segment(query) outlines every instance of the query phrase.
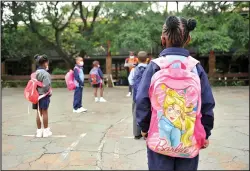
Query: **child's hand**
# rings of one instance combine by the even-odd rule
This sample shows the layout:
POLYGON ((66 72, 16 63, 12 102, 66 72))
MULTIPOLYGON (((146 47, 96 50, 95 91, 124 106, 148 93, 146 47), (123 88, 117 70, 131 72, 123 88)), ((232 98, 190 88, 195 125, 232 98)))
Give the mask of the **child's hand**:
POLYGON ((147 134, 149 134, 141 131, 141 135, 145 138, 147 138, 147 134))
POLYGON ((204 144, 202 148, 203 149, 207 148, 209 145, 209 141, 210 140, 206 139, 204 144))

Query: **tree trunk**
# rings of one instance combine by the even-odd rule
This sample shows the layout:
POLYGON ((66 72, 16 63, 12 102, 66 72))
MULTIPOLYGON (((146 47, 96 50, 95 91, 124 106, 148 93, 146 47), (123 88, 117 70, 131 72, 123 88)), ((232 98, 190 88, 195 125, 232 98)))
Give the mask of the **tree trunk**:
POLYGON ((110 41, 107 42, 108 46, 108 49, 107 47, 108 53, 106 59, 106 73, 108 76, 108 87, 113 87, 112 76, 111 77, 112 73, 112 61, 110 47, 110 41))
POLYGON ((1 74, 4 75, 5 75, 5 70, 6 72, 5 67, 5 62, 2 62, 1 65, 1 74))
POLYGON ((214 54, 214 51, 211 50, 210 52, 208 64, 209 64, 209 77, 212 77, 214 75, 216 67, 216 58, 214 54))
POLYGON ((73 68, 74 64, 74 62, 73 58, 71 59, 65 52, 64 53, 60 47, 56 47, 56 49, 55 49, 62 59, 65 61, 67 69, 69 69, 73 68))
POLYGON ((168 2, 166 2, 165 6, 164 15, 166 16, 168 13, 168 2))
POLYGON ((177 13, 179 13, 179 10, 178 1, 176 1, 177 9, 177 13))

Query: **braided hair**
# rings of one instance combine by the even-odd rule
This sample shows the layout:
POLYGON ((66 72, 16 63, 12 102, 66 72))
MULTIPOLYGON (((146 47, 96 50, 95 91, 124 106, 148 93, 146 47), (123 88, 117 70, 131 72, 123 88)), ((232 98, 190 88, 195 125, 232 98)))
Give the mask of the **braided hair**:
POLYGON ((196 25, 196 20, 192 19, 187 19, 174 16, 169 16, 166 20, 165 24, 163 25, 162 34, 166 36, 170 42, 172 47, 183 47, 188 39, 189 35, 190 32, 195 29, 196 25))
POLYGON ((36 54, 34 57, 34 58, 36 62, 36 65, 37 63, 40 67, 41 66, 45 63, 49 61, 47 55, 43 54, 43 55, 36 54))

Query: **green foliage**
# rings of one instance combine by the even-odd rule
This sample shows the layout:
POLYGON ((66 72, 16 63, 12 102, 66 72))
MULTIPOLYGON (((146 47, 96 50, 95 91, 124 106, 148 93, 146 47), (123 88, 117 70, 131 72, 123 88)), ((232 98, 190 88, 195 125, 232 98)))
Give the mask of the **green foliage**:
POLYGON ((4 29, 3 34, 2 45, 1 49, 2 53, 2 56, 7 57, 15 57, 20 58, 32 55, 39 53, 42 53, 45 48, 45 45, 31 32, 24 26, 19 26, 16 31, 11 31, 7 29, 4 29))
POLYGON ((59 81, 53 81, 52 84, 52 88, 67 88, 66 82, 63 80, 59 81))
POLYGON ((238 13, 233 12, 229 12, 231 8, 235 8, 233 6, 224 2, 205 2, 198 8, 192 7, 185 7, 182 13, 184 17, 195 18, 197 21, 197 27, 191 34, 192 40, 190 46, 198 48, 198 52, 202 54, 208 54, 212 50, 216 52, 228 52, 233 50, 235 51, 234 56, 238 57, 239 56, 247 53, 247 47, 249 47, 249 20, 238 13))
POLYGON ((6 81, 2 81, 1 84, 2 88, 20 88, 18 87, 24 88, 26 86, 28 81, 17 80, 13 81, 9 81, 5 80, 6 81))
POLYGON ((217 80, 212 82, 211 81, 211 85, 214 87, 218 87, 231 86, 247 86, 245 82, 243 81, 238 80, 232 81, 227 82, 227 84, 225 81, 221 81, 217 80))
POLYGON ((119 73, 119 78, 122 79, 127 79, 128 75, 127 76, 127 71, 125 70, 121 70, 119 73))
POLYGON ((54 70, 53 68, 52 74, 55 75, 65 75, 68 71, 69 70, 64 70, 59 68, 55 68, 54 70))
POLYGON ((159 45, 159 37, 161 33, 161 30, 164 19, 163 14, 157 12, 153 12, 151 8, 152 3, 144 2, 111 2, 109 3, 105 3, 102 13, 105 16, 103 20, 96 25, 95 30, 95 36, 100 38, 96 39, 102 44, 106 44, 107 40, 111 40, 111 50, 113 54, 120 49, 128 49, 136 51, 141 50, 150 50, 150 48, 159 45), (101 37, 98 35, 102 35, 101 37))
MULTIPOLYGON (((153 11, 151 5, 156 2, 104 2, 91 8, 83 5, 80 1, 71 3, 59 2, 4 2, 4 21, 2 25, 2 55, 5 57, 17 57, 32 56, 38 53, 44 53, 45 49, 52 49, 56 51, 63 60, 68 63, 72 62, 72 57, 78 53, 83 52, 91 55, 106 54, 107 46, 107 41, 111 40, 111 48, 112 54, 118 54, 119 49, 127 49, 136 51, 143 50, 151 51, 151 48, 160 47, 160 38, 162 26, 167 15, 177 15, 174 13, 162 13, 153 11), (40 11, 37 11, 39 5, 40 11)), ((194 2, 186 6, 178 15, 189 18, 194 18, 198 21, 196 29, 191 33, 192 39, 190 46, 196 48, 200 54, 207 54, 212 50, 216 52, 228 52, 233 50, 235 59, 242 56, 246 56, 249 45, 249 16, 244 17, 238 13, 249 3, 240 2, 236 2, 232 5, 226 2, 203 2, 200 7, 193 6, 194 2)))
POLYGON ((237 13, 232 13, 234 14, 231 14, 229 19, 228 22, 228 34, 234 41, 232 45, 232 48, 235 49, 234 55, 234 59, 236 59, 242 55, 246 54, 248 52, 249 44, 249 19, 247 19, 237 13))

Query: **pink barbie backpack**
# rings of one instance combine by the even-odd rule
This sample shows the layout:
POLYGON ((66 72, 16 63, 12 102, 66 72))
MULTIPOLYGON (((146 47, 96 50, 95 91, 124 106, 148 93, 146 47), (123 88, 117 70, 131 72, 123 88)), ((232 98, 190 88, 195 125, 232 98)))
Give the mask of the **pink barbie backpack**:
MULTIPOLYGON (((74 72, 75 71, 71 70, 65 75, 65 80, 67 87, 69 91, 75 90, 76 86, 74 82, 74 72)), ((80 73, 79 69, 80 68, 74 67, 77 68, 80 73)))
POLYGON ((188 158, 193 158, 198 154, 205 141, 206 135, 203 125, 201 123, 201 92, 200 79, 198 74, 191 72, 198 62, 195 58, 189 57, 182 61, 176 60, 170 63, 168 56, 164 57, 160 57, 152 61, 160 67, 160 70, 153 75, 149 90, 149 95, 152 106, 152 113, 149 131, 148 130, 147 146, 152 150, 157 153, 173 157, 188 158), (172 67, 177 64, 180 64, 180 67, 174 68, 172 67))

